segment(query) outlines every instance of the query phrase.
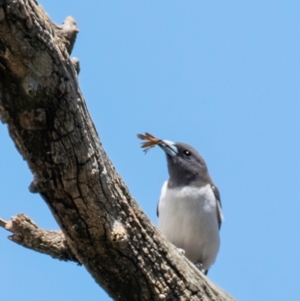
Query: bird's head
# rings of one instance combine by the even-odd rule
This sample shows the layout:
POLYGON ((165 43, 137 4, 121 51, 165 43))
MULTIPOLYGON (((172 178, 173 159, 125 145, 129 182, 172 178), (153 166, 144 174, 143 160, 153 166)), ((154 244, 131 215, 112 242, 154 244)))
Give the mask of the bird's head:
POLYGON ((211 181, 205 162, 201 155, 192 147, 184 143, 179 142, 175 143, 171 141, 167 140, 161 140, 161 142, 159 145, 166 154, 170 179, 169 180, 169 186, 179 186, 195 184, 196 185, 200 185, 211 181))

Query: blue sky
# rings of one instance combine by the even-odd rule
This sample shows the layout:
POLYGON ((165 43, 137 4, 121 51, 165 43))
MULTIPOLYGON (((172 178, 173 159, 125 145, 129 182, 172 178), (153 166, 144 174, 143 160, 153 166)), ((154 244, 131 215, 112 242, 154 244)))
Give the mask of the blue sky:
MULTIPOLYGON (((81 65, 80 85, 92 117, 107 152, 135 198, 152 221, 157 224, 156 207, 162 183, 167 177, 165 157, 161 150, 155 149, 144 155, 135 134, 147 131, 163 139, 185 142, 195 147, 205 158, 211 174, 221 193, 225 219, 221 231, 221 248, 216 262, 209 272, 209 278, 238 299, 243 301, 280 300, 297 300, 295 292, 299 290, 300 270, 299 216, 300 208, 299 183, 300 155, 300 44, 299 1, 90 1, 86 2, 70 0, 56 1, 44 0, 40 2, 53 21, 60 24, 68 14, 75 17, 80 31, 72 56, 79 57, 81 65)), ((0 293, 3 300, 20 301, 87 300, 111 300, 83 268, 71 263, 60 262, 12 243, 6 238, 8 233, 0 229, 0 293)), ((1 124, 0 173, 0 217, 7 219, 20 212, 27 214, 43 228, 58 229, 47 207, 39 196, 29 193, 28 188, 32 178, 26 164, 21 158, 8 135, 6 126, 1 124)))

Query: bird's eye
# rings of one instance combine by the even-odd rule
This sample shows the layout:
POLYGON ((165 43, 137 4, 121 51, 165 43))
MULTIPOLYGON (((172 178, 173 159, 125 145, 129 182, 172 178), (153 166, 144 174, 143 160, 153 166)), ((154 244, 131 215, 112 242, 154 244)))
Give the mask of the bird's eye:
POLYGON ((191 154, 191 152, 187 150, 183 150, 185 151, 183 152, 185 156, 190 156, 191 154))

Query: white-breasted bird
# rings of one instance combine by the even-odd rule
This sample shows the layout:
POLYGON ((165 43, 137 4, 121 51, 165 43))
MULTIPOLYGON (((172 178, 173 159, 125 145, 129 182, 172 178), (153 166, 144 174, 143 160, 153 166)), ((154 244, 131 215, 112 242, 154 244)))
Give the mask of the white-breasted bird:
POLYGON ((161 140, 156 138, 150 134, 146 133, 145 135, 138 135, 139 139, 148 140, 142 144, 146 151, 155 145, 159 145, 164 151, 166 155, 169 175, 169 178, 163 185, 157 209, 157 213, 159 218, 158 227, 168 240, 178 248, 184 250, 185 256, 206 274, 213 263, 214 263, 219 250, 220 244, 219 230, 222 222, 222 211, 219 191, 213 182, 210 176, 205 162, 201 155, 192 147, 184 143, 176 143, 166 140, 161 140))

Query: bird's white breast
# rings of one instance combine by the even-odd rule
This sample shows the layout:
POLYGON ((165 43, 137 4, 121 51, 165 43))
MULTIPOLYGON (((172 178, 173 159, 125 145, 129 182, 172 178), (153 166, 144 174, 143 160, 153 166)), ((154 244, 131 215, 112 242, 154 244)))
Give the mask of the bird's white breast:
POLYGON ((204 270, 208 269, 215 260, 218 252, 220 243, 219 234, 219 227, 217 215, 218 203, 210 184, 200 188, 196 187, 169 188, 166 181, 162 188, 161 196, 159 202, 159 218, 158 227, 168 240, 173 243, 176 247, 184 249, 188 259, 194 263, 202 263, 204 270))

